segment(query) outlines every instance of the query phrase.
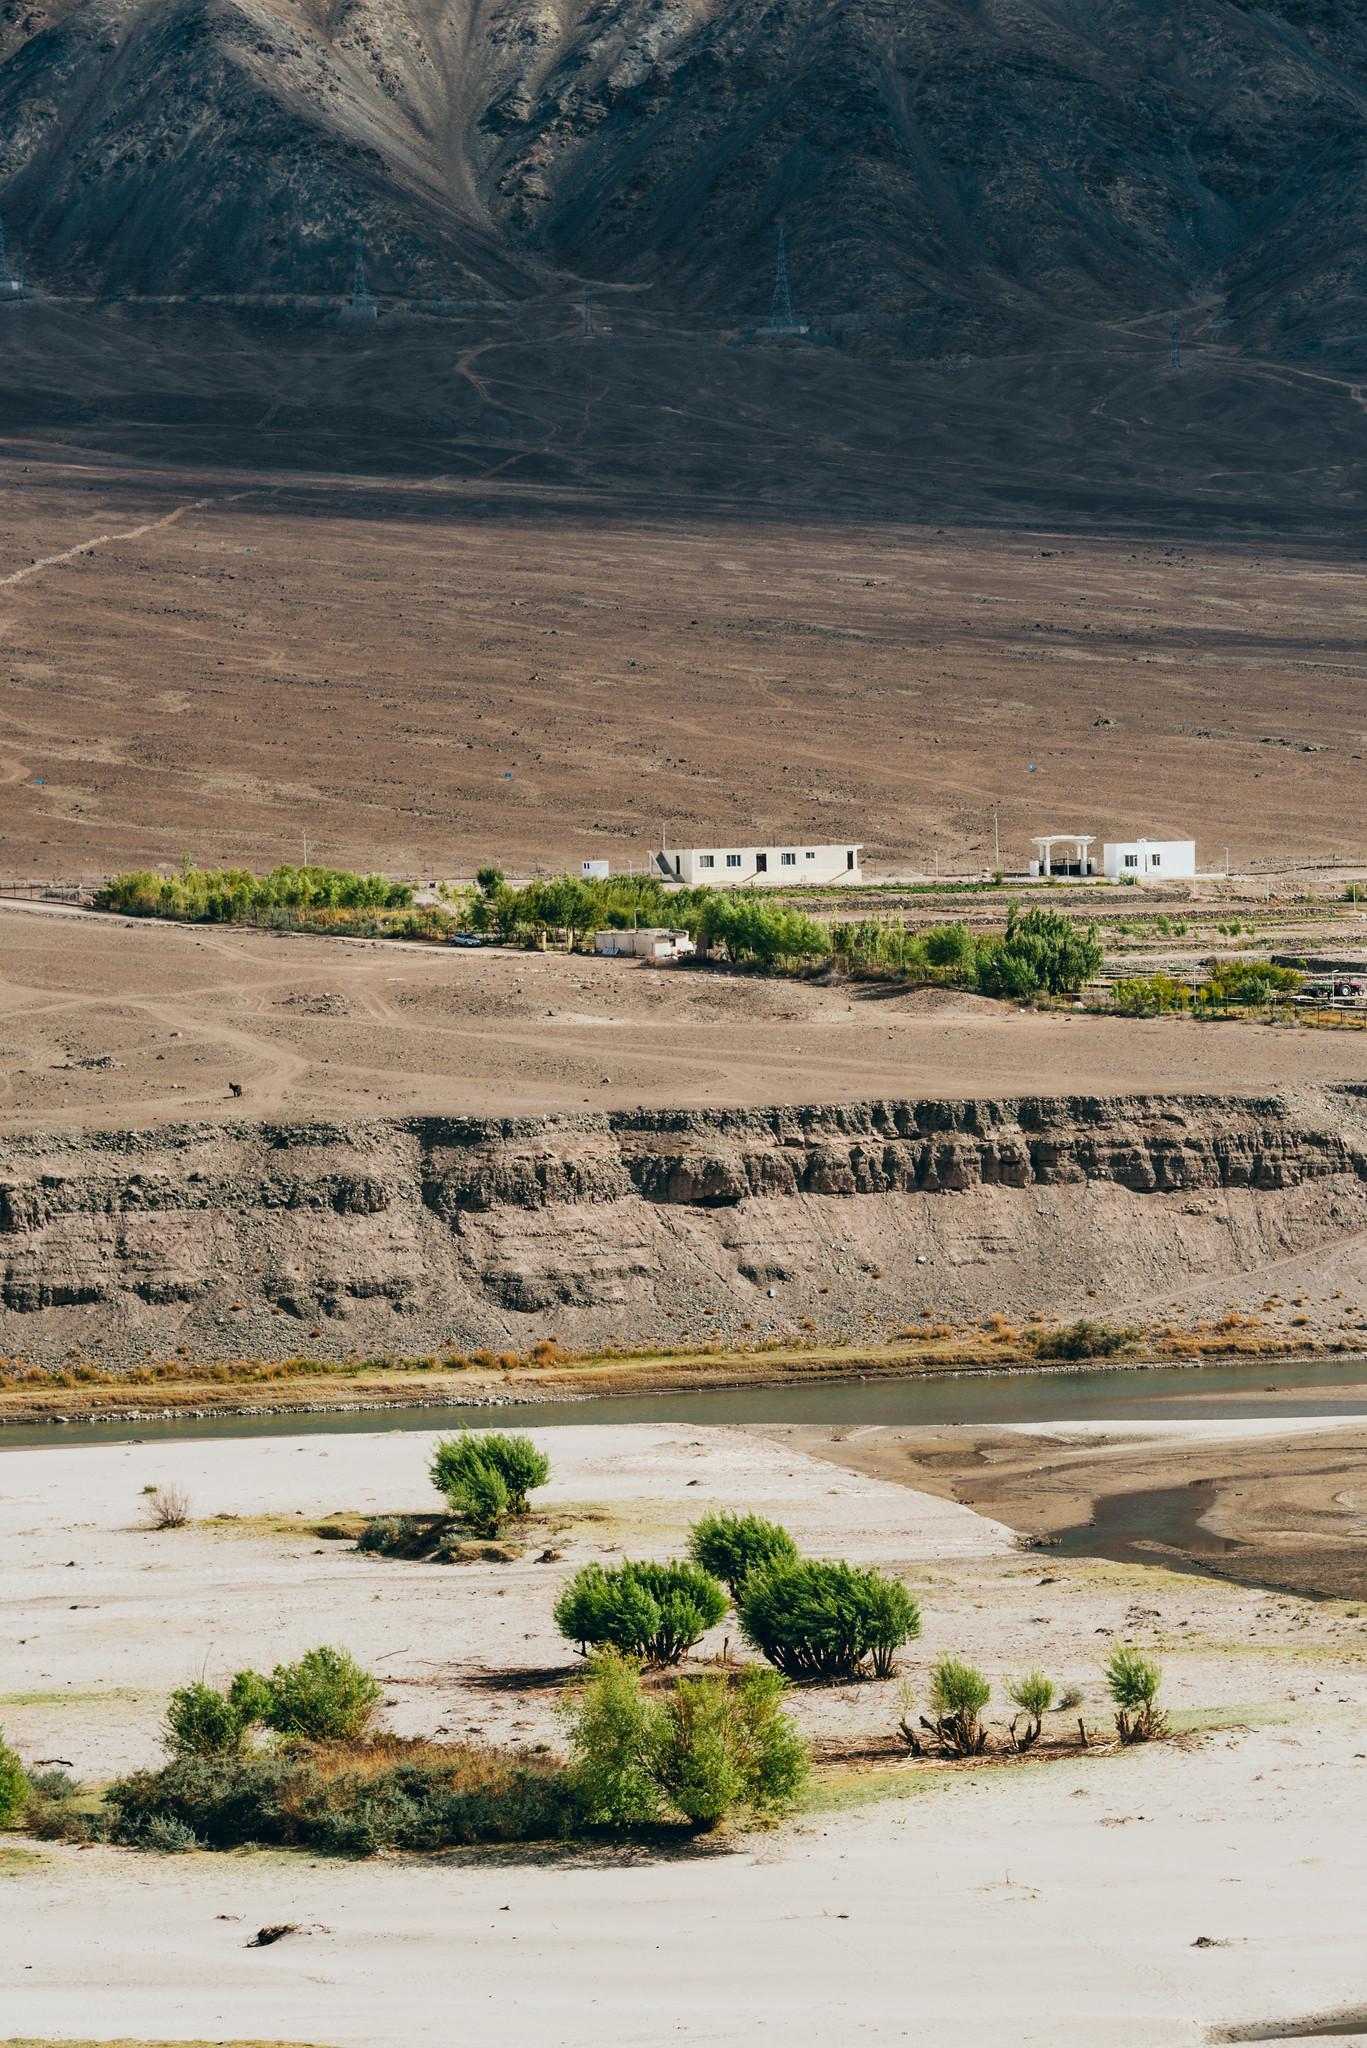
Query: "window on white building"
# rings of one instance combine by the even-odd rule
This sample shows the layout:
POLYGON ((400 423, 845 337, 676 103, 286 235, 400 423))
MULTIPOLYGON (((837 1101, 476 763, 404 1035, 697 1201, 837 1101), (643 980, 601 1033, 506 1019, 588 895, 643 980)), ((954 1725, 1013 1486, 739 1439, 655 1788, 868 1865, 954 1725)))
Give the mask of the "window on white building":
POLYGON ((1127 868, 1137 868, 1138 864, 1138 858, 1137 854, 1126 854, 1124 857, 1124 866, 1127 868))
POLYGON ((814 850, 807 850, 804 855, 805 860, 814 860, 816 857, 814 850))
POLYGON ((715 856, 709 853, 699 855, 699 868, 713 868, 715 865, 715 856))
POLYGON ((1157 867, 1161 865, 1161 856, 1156 853, 1150 854, 1150 866, 1157 867))
POLYGON ((781 865, 796 865, 796 854, 793 852, 781 852, 780 857, 781 865))
POLYGON ((728 853, 725 857, 726 866, 729 868, 739 868, 742 864, 742 856, 738 853, 728 853))

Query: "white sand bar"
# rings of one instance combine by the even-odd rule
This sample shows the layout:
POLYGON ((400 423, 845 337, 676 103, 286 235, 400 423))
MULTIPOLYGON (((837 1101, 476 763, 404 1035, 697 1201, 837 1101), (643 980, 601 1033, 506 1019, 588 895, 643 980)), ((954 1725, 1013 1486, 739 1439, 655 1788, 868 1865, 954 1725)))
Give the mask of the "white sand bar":
MULTIPOLYGON (((1194 2048, 1213 2026, 1323 2013, 1362 1996, 1361 1901, 1367 1894, 1367 1678, 1344 1620, 1332 1656, 1301 1657, 1298 1603, 1205 1582, 1057 1565, 1018 1553, 1008 1532, 952 1503, 854 1475, 739 1429, 585 1426, 542 1433, 556 1465, 551 1500, 594 1507, 608 1519, 571 1527, 559 1564, 407 1565, 271 1529, 145 1531, 136 1524, 144 1484, 184 1484, 197 1514, 425 1508, 430 1437, 397 1432, 33 1450, 0 1456, 1 1721, 27 1758, 64 1757, 87 1779, 154 1760, 165 1691, 194 1671, 268 1664, 323 1639, 345 1643, 384 1676, 390 1726, 531 1740, 554 1729, 547 1700, 499 1688, 508 1671, 566 1665, 549 1613, 554 1586, 584 1555, 665 1554, 706 1502, 757 1506, 779 1515, 810 1550, 884 1561, 925 1585, 928 1628, 912 1664, 956 1647, 1000 1676, 1039 1656, 1084 1679, 1123 1628, 1159 1626, 1134 1608, 1137 1588, 1170 1625, 1190 1613, 1211 1647, 1172 1666, 1176 1703, 1211 1701, 1220 1676, 1280 1705, 1274 1724, 1126 1754, 937 1777, 910 1797, 668 1857, 617 1850, 341 1863, 276 1853, 161 1857, 33 1843, 28 1861, 0 1843, 0 2037, 301 2040, 344 2048, 448 2048, 472 2039, 543 2048, 907 2040, 928 2048, 1194 2048), (1268 1645, 1252 1677, 1216 1640, 1246 1629, 1268 1645), (264 1950, 245 1946, 258 1927, 285 1921, 303 1930, 264 1950)), ((896 1684, 803 1693, 797 1707, 815 1730, 891 1727, 896 1684)))

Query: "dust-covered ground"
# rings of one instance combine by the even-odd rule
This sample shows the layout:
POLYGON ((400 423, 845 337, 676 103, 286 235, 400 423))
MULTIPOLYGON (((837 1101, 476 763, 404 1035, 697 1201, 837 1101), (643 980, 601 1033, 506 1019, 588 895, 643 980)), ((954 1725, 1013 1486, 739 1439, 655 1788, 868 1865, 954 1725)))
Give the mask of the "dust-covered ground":
POLYGON ((774 981, 697 967, 663 968, 609 958, 331 939, 159 924, 0 905, 0 1129, 103 1127, 208 1118, 417 1113, 517 1114, 558 1109, 844 1101, 892 1097, 1279 1093, 1367 1077, 1367 1034, 1022 1011, 968 994, 774 981))
MULTIPOLYGON (((1360 2000, 1358 1921, 1364 1852, 1357 1786, 1367 1711, 1367 1671, 1356 1609, 1111 1562, 1021 1553, 1003 1528, 954 1503, 809 1458, 797 1445, 731 1429, 587 1426, 543 1434, 555 1466, 537 1539, 516 1563, 441 1566, 368 1558, 313 1531, 330 1511, 428 1508, 430 1437, 409 1433, 0 1453, 0 1581, 7 1645, 0 1715, 23 1756, 64 1759, 88 1784, 156 1758, 164 1695, 189 1677, 271 1664, 323 1638, 346 1643, 383 1677, 386 1722, 397 1729, 553 1744, 578 1661, 550 1620, 555 1588, 585 1558, 676 1553, 694 1516, 710 1504, 751 1505, 784 1521, 808 1552, 881 1562, 914 1588, 925 1622, 892 1681, 799 1690, 791 1704, 824 1759, 816 1806, 782 1828, 671 1854, 603 1848, 339 1863, 310 1854, 150 1855, 15 1841, 0 1853, 5 1929, 0 1975, 7 2024, 31 2035, 280 2036, 368 2048, 437 2042, 486 2023, 492 2001, 506 2036, 557 2042, 829 2041, 833 2014, 849 2039, 954 2038, 974 2048, 1084 2040, 1090 2048, 1192 2048, 1238 2025, 1280 2028, 1360 2000), (1008 1676, 1038 1664, 1082 1697, 1048 1725, 1052 1759, 1019 1767, 916 1767, 895 1740, 904 1684, 924 1703, 931 1662, 947 1652, 980 1663, 994 1686, 988 1713, 1000 1737, 1008 1676), (1079 1751, 1074 1723, 1106 1728, 1103 1659, 1122 1640, 1159 1656, 1178 1738, 1124 1755, 1079 1751), (160 1535, 138 1526, 143 1487, 171 1481, 189 1490, 194 1525, 160 1535), (297 1931, 265 1952, 247 1947, 259 1926, 287 1923, 297 1931), (540 1562, 543 1534, 563 1557, 540 1562)), ((698 1645, 699 1668, 725 1648, 744 1656, 729 1620, 698 1645)))
POLYGON ((302 855, 410 875, 469 874, 480 860, 556 872, 588 855, 641 864, 666 828, 677 844, 859 838, 872 862, 924 869, 997 866, 991 807, 998 806, 1002 865, 1023 867, 1032 833, 1064 826, 1119 838, 1196 836, 1203 862, 1361 855, 1363 410, 1350 380, 1207 352, 1170 378, 1153 335, 1115 334, 1098 350, 944 369, 870 364, 831 350, 746 354, 703 336, 638 330, 585 350, 518 335, 505 319, 383 324, 369 337, 320 326, 35 305, 11 310, 0 407, 0 869, 67 877, 192 856, 264 867, 302 855))

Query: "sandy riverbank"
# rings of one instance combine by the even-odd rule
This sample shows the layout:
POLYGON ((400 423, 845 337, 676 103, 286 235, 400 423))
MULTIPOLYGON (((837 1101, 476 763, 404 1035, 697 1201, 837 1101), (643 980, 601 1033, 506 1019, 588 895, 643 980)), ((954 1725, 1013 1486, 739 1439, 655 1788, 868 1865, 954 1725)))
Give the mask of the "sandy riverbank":
POLYGON ((1037 1768, 925 1776, 896 1763, 897 1681, 799 1694, 796 1713, 824 1744, 886 1754, 871 1776, 827 1775, 823 1809, 780 1831, 664 1860, 629 1851, 339 1866, 315 1857, 154 1858, 17 1843, 4 1858, 3 2006, 10 2026, 40 2036, 284 2037, 362 2048, 435 2043, 486 2025, 493 2001, 505 2036, 551 2043, 827 2041, 834 2014, 852 2039, 955 2038, 984 2047, 1077 2039, 1097 2048, 1170 2048, 1236 2022, 1323 2012, 1358 1995, 1356 1901, 1367 1866, 1352 1796, 1367 1713, 1367 1660, 1359 1623, 1343 1608, 1137 1566, 1023 1554, 1007 1530, 958 1503, 813 1458, 796 1442, 734 1429, 586 1426, 546 1434, 556 1470, 544 1504, 564 1560, 453 1568, 367 1559, 313 1534, 318 1517, 339 1510, 423 1507, 430 1440, 416 1433, 23 1451, 0 1464, 0 1591, 8 1642, 0 1720, 27 1757, 65 1756, 87 1780, 152 1760, 164 1693, 191 1673, 272 1661, 320 1639, 343 1640, 383 1675, 391 1726, 554 1740, 554 1706, 575 1663, 549 1623, 554 1585, 583 1557, 674 1550, 694 1513, 712 1500, 752 1504, 782 1518, 811 1551, 884 1561, 918 1589, 927 1625, 905 1660, 912 1685, 948 1649, 978 1660, 994 1679, 1042 1661, 1101 1719, 1100 1659, 1122 1637, 1157 1651, 1178 1718, 1202 1731, 1141 1755, 1073 1757, 1037 1768), (136 1526, 142 1486, 173 1480, 189 1489, 195 1526, 159 1536, 136 1526), (244 1947, 258 1925, 289 1919, 306 1931, 264 1952, 244 1947))
POLYGON ((1000 1519, 1027 1539, 1116 1558, 1139 1557, 1201 1568, 1249 1584, 1352 1599, 1367 1599, 1367 1428, 1359 1415, 1222 1420, 1216 1403, 1206 1419, 916 1428, 803 1428, 775 1433, 807 1452, 853 1470, 940 1494, 1000 1519))

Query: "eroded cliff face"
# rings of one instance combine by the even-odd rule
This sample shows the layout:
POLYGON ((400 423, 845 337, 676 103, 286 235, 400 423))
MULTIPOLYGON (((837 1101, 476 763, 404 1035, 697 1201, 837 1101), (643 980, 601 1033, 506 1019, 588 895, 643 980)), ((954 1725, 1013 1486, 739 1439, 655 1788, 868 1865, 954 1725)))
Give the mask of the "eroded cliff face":
POLYGON ((571 1346, 789 1333, 805 1319, 819 1334, 866 1333, 929 1308, 942 1315, 1102 1306, 1110 1314, 1209 1276, 1248 1274, 1276 1261, 1347 1241, 1367 1226, 1367 1117, 1359 1090, 1336 1090, 1297 1105, 1281 1099, 1155 1098, 914 1101, 735 1111, 640 1112, 515 1120, 401 1119, 354 1123, 187 1125, 145 1132, 10 1138, 0 1150, 0 1355, 52 1363, 79 1346, 131 1363, 186 1345, 195 1355, 344 1357, 386 1348, 419 1353, 443 1344, 523 1348, 549 1333, 571 1346))

